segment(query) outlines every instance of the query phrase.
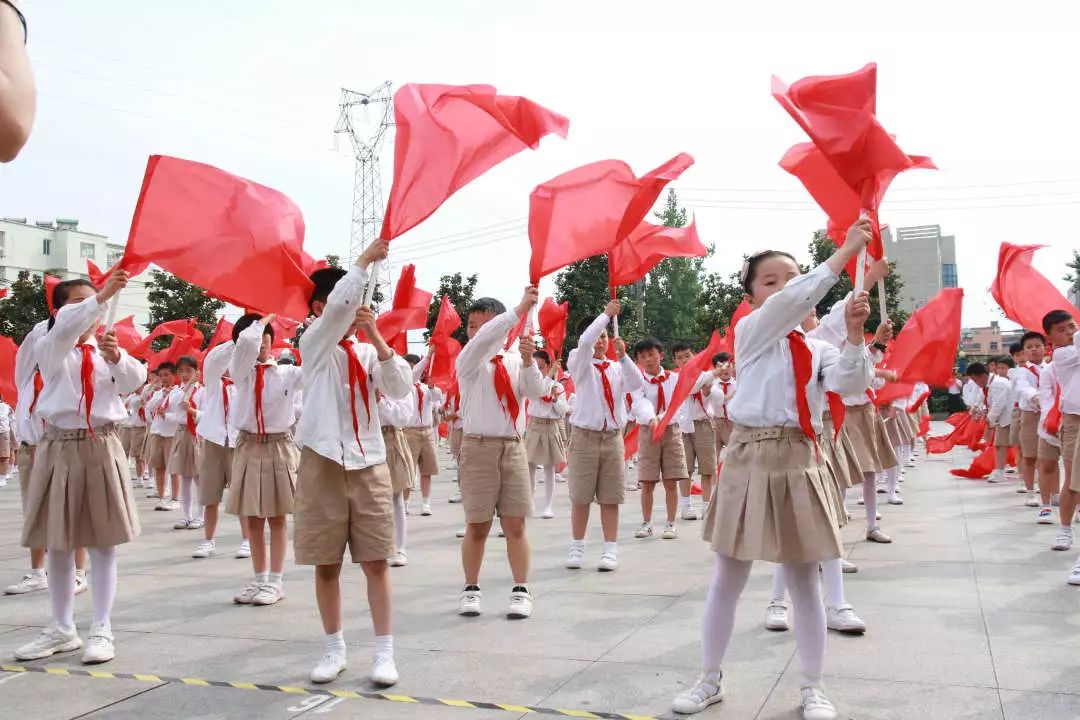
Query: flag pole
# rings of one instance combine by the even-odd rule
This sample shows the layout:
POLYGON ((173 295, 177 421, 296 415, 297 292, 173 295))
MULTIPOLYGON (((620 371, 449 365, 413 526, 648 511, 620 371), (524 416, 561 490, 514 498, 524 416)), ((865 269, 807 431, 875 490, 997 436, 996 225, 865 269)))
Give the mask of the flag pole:
MULTIPOLYGON (((854 293, 857 294, 864 291, 867 252, 865 244, 858 254, 856 265, 856 275, 853 287, 854 293)), ((864 209, 860 211, 860 219, 869 215, 868 210, 864 209)))
POLYGON ((111 332, 115 323, 119 305, 119 292, 110 299, 104 322, 104 332, 106 333, 111 332))
POLYGON ((365 289, 363 305, 370 307, 372 302, 377 283, 377 279, 382 268, 382 260, 376 260, 371 265, 369 269, 369 276, 368 283, 365 289))
POLYGON ((880 316, 881 322, 886 322, 888 318, 886 306, 886 290, 884 277, 877 280, 877 287, 879 295, 880 316))

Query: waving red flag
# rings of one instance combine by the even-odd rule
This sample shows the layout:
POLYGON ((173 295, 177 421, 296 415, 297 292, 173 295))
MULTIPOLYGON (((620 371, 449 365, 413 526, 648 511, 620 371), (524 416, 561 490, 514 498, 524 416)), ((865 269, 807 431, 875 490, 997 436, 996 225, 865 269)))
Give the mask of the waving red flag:
POLYGON ((643 220, 633 232, 610 250, 608 261, 610 286, 628 285, 646 276, 661 260, 671 257, 704 257, 709 253, 699 239, 695 221, 682 228, 660 226, 643 220))
POLYGON ((15 378, 15 359, 18 347, 12 338, 0 335, 0 397, 12 408, 16 407, 18 399, 18 393, 15 378))
POLYGON ((536 149, 544 136, 553 132, 565 138, 569 123, 568 119, 523 97, 498 95, 494 87, 487 85, 456 86, 433 84, 406 84, 394 94, 396 132, 393 181, 380 238, 390 240, 401 235, 428 217, 455 192, 497 164, 527 148, 536 149))
POLYGON ((320 264, 303 252, 304 224, 300 208, 280 192, 209 165, 156 154, 149 159, 121 267, 136 275, 152 263, 206 290, 209 295, 239 306, 296 319, 306 318, 312 285, 307 275, 320 264))
POLYGON ((459 314, 447 295, 443 295, 438 315, 430 337, 432 343, 440 342, 450 338, 453 333, 461 326, 462 322, 459 314))
POLYGON ((223 317, 220 317, 214 331, 206 348, 207 352, 218 345, 231 340, 234 324, 223 317))
POLYGON ((87 271, 89 279, 94 286, 99 289, 103 288, 108 275, 107 273, 103 273, 90 258, 86 258, 87 267, 87 271))
POLYGON ((952 381, 954 364, 960 341, 963 290, 959 288, 945 288, 912 314, 892 344, 884 366, 898 373, 898 382, 910 384, 905 391, 893 397, 910 396, 913 388, 909 386, 920 381, 935 387, 945 387, 952 381))
POLYGON ((538 312, 538 320, 540 333, 544 340, 545 346, 552 355, 553 362, 561 358, 567 330, 566 326, 568 315, 569 303, 556 304, 552 298, 547 297, 538 312))
POLYGON ((433 298, 433 294, 417 288, 415 281, 415 265, 409 263, 402 268, 395 290, 391 310, 381 314, 377 320, 378 329, 386 341, 399 355, 407 354, 407 330, 425 328, 428 308, 433 298))
POLYGON ((526 333, 530 314, 525 312, 519 319, 515 325, 508 334, 504 346, 504 350, 508 350, 513 345, 515 341, 524 336, 526 333))
POLYGON ((641 426, 633 422, 624 436, 624 462, 633 457, 638 452, 639 446, 641 426))
POLYGON ((456 380, 456 372, 455 367, 456 359, 462 348, 461 344, 454 338, 448 337, 436 350, 433 345, 431 352, 435 352, 427 371, 431 382, 446 392, 456 380))
POLYGON ((649 212, 663 188, 671 181, 679 177, 694 161, 690 155, 682 153, 653 170, 638 178, 626 163, 616 160, 599 161, 574 169, 536 187, 530 195, 529 233, 532 252, 530 264, 530 280, 535 285, 543 277, 573 262, 607 252, 634 231, 649 212))
POLYGON ((744 299, 737 307, 733 314, 726 334, 727 344, 725 351, 729 352, 734 357, 735 339, 735 335, 739 321, 753 310, 748 300, 744 299))
POLYGON ((983 438, 987 423, 987 419, 976 420, 968 413, 957 413, 949 418, 948 422, 954 426, 953 430, 945 435, 926 438, 926 449, 929 454, 941 454, 947 452, 957 446, 965 446, 974 451, 982 450, 985 445, 983 438))
MULTIPOLYGON (((969 479, 986 479, 994 469, 995 449, 992 441, 973 461, 967 469, 955 468, 949 471, 952 475, 969 479)), ((1016 460, 1016 452, 1015 448, 1009 448, 1007 455, 1007 464, 1014 465, 1016 460)))
POLYGON ((1017 245, 1002 242, 999 251, 997 275, 990 289, 991 294, 1003 311, 1006 317, 1027 329, 1042 332, 1042 318, 1052 310, 1067 310, 1080 323, 1080 311, 1046 278, 1032 267, 1033 253, 1045 245, 1017 245))
POLYGON ((141 358, 146 358, 153 341, 158 337, 171 335, 175 337, 185 338, 197 333, 195 319, 180 319, 161 323, 154 328, 141 342, 129 351, 130 356, 141 358))
POLYGON ((203 333, 194 328, 191 335, 174 335, 170 345, 163 350, 151 355, 148 361, 148 367, 152 369, 157 367, 164 362, 176 363, 179 358, 188 355, 201 362, 204 353, 200 351, 204 338, 203 333))
MULTIPOLYGON (((133 350, 140 347, 144 341, 143 337, 136 328, 134 322, 134 316, 129 316, 115 322, 113 326, 113 331, 115 332, 118 344, 130 355, 135 357, 133 350)), ((97 335, 100 337, 104 334, 104 325, 98 327, 97 335)))
POLYGON ((49 274, 43 274, 43 281, 46 304, 50 315, 55 315, 56 310, 53 305, 53 292, 55 288, 62 280, 59 278, 49 274))
POLYGON ((291 349, 294 347, 289 341, 294 339, 302 323, 282 316, 275 316, 269 325, 273 328, 274 334, 274 341, 272 346, 276 348, 291 349))
POLYGON ((690 393, 701 373, 711 369, 712 365, 712 357, 718 352, 722 342, 721 336, 714 330, 707 347, 696 355, 685 365, 679 371, 676 386, 668 403, 667 410, 661 420, 652 431, 654 441, 659 442, 666 428, 690 393))

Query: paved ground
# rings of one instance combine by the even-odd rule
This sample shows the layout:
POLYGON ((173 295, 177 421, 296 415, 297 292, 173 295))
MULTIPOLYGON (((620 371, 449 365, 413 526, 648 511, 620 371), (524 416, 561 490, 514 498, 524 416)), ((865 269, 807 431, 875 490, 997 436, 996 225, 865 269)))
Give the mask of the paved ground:
MULTIPOLYGON (((510 584, 500 540, 492 539, 484 581, 487 614, 469 621, 454 614, 461 579, 455 530, 462 519, 459 507, 445 503, 452 487, 446 475, 436 481, 434 517, 410 517, 410 566, 394 570, 397 660, 402 676, 394 702, 190 685, 174 680, 94 678, 37 672, 0 673, 0 717, 71 718, 429 718, 502 720, 526 715, 522 706, 600 713, 666 716, 670 699, 694 677, 699 649, 697 633, 711 559, 694 523, 681 523, 681 539, 636 541, 629 537, 640 512, 633 493, 623 523, 619 571, 610 574, 562 569, 568 533, 566 485, 558 485, 558 518, 531 522, 536 612, 530 621, 510 622, 502 615, 510 584), (481 701, 520 707, 495 711, 410 702, 409 698, 481 701)), ((1078 589, 1063 583, 1073 555, 1048 550, 1054 528, 1035 526, 1033 510, 1021 507, 1013 486, 992 486, 951 477, 946 469, 967 459, 966 455, 921 461, 904 486, 905 507, 885 507, 884 527, 897 541, 887 546, 861 543, 856 524, 844 532, 850 557, 861 568, 848 582, 848 597, 871 627, 865 638, 829 636, 828 688, 844 718, 1007 718, 1070 719, 1080 717, 1078 589)), ((230 517, 218 545, 228 553, 209 560, 190 559, 197 532, 171 530, 176 513, 151 512, 150 500, 141 500, 144 535, 121 551, 121 584, 113 619, 118 658, 98 671, 311 688, 306 676, 323 649, 310 569, 286 565, 286 601, 272 608, 235 607, 230 598, 248 579, 250 563, 230 557, 239 533, 230 517)), ((744 596, 727 664, 728 699, 701 717, 778 719, 797 717, 793 637, 761 628, 770 568, 760 564, 744 596)), ((352 666, 330 689, 344 693, 369 691, 370 626, 359 569, 347 573, 346 631, 352 666)), ((49 616, 46 595, 0 598, 0 663, 13 663, 13 649, 35 636, 49 616)), ((15 581, 26 565, 18 545, 19 513, 17 484, 0 491, 0 582, 15 581)), ((25 667, 82 669, 77 654, 25 667)), ((77 621, 84 632, 89 622, 90 596, 77 599, 77 621)), ((600 536, 594 530, 586 558, 595 568, 600 536)))

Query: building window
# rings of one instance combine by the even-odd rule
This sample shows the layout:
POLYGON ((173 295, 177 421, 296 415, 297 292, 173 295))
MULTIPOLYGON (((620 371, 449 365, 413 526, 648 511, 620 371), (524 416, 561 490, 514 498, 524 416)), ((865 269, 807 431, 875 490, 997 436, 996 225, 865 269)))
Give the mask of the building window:
POLYGON ((942 286, 945 288, 957 288, 958 286, 957 269, 955 264, 945 263, 942 266, 942 286))
POLYGON ((6 257, 6 235, 4 231, 0 231, 0 258, 6 257))
POLYGON ((990 342, 989 347, 989 351, 992 352, 998 351, 999 347, 999 343, 997 342, 990 342))
POLYGON ((95 258, 95 243, 80 242, 80 256, 83 258, 88 258, 92 260, 95 258))
POLYGON ((109 247, 107 250, 107 263, 110 267, 116 265, 124 256, 124 248, 115 248, 109 247))
POLYGON ((42 255, 51 255, 51 238, 47 237, 42 237, 42 255))

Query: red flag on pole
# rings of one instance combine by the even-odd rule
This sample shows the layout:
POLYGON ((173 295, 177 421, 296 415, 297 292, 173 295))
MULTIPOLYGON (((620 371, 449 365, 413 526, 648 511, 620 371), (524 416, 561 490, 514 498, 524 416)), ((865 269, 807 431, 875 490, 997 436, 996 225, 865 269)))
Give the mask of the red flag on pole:
POLYGON ((87 270, 89 279, 94 286, 99 289, 103 288, 108 275, 107 273, 103 273, 90 258, 86 258, 87 270))
POLYGON ((15 359, 18 347, 12 338, 0 335, 0 394, 5 402, 13 408, 17 406, 18 396, 17 386, 15 380, 15 359))
POLYGON ((379 331, 387 342, 400 356, 408 353, 407 340, 407 331, 426 327, 428 306, 432 303, 433 294, 417 288, 415 280, 415 265, 410 264, 403 266, 396 286, 391 309, 378 317, 377 324, 379 331))
POLYGON ((538 320, 540 333, 544 340, 545 346, 551 353, 553 362, 558 361, 561 357, 567 331, 566 325, 568 316, 569 302, 557 304, 551 297, 545 299, 538 313, 538 320))
POLYGON ((432 349, 434 356, 427 370, 430 381, 441 389, 447 391, 456 379, 456 359, 461 350, 461 345, 455 338, 448 337, 439 345, 438 349, 432 349))
POLYGON ((609 285, 613 287, 630 284, 644 277, 662 260, 669 257, 704 257, 709 253, 699 239, 695 221, 682 228, 660 226, 643 221, 631 234, 611 248, 608 259, 609 275, 609 285))
POLYGON ((712 367, 712 358, 719 350, 722 340, 718 332, 714 330, 707 347, 702 351, 698 353, 685 365, 680 369, 676 386, 668 403, 667 410, 661 420, 652 431, 654 441, 659 442, 666 428, 690 393, 701 374, 712 367))
POLYGON ((459 314, 447 295, 443 295, 438 315, 430 337, 431 343, 441 342, 450 338, 453 333, 461 326, 462 322, 459 314))
POLYGON ((544 136, 553 132, 565 139, 568 129, 568 119, 523 97, 498 95, 494 87, 486 85, 405 84, 394 95, 394 107, 396 131, 393 183, 382 226, 381 239, 390 240, 401 235, 427 218, 455 192, 497 164, 527 148, 536 149, 544 136))
POLYGON ((207 352, 218 345, 231 340, 234 324, 223 317, 220 317, 214 331, 207 346, 207 352))
POLYGON ((146 358, 152 343, 158 337, 170 335, 183 338, 191 336, 196 331, 194 319, 179 319, 161 323, 151 330, 149 334, 137 345, 133 349, 129 350, 129 354, 138 358, 146 358))
POLYGON ((1066 310, 1072 314, 1073 318, 1080 322, 1080 311, 1046 278, 1031 266, 1034 253, 1044 245, 1017 245, 1002 242, 999 251, 997 275, 990 289, 991 294, 1003 311, 1006 317, 1027 329, 1042 332, 1042 319, 1051 310, 1066 310))
POLYGON ((911 395, 913 384, 920 381, 935 387, 945 387, 952 381, 954 364, 960 341, 963 290, 959 288, 945 288, 912 314, 890 347, 884 366, 898 373, 898 382, 908 384, 890 397, 884 398, 883 391, 878 393, 879 401, 883 403, 889 400, 911 395))
POLYGON ((56 310, 53 305, 53 292, 55 288, 62 280, 59 278, 49 274, 43 274, 43 282, 45 294, 46 304, 50 315, 55 315, 56 310))
MULTIPOLYGON (((134 316, 129 316, 115 322, 113 326, 113 330, 116 336, 118 345, 134 357, 133 350, 142 345, 144 338, 135 327, 134 320, 134 316)), ((97 335, 100 337, 104 334, 104 325, 98 327, 97 335)))

